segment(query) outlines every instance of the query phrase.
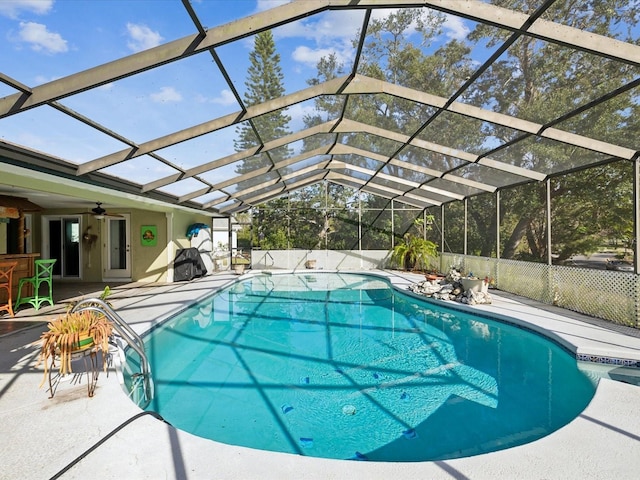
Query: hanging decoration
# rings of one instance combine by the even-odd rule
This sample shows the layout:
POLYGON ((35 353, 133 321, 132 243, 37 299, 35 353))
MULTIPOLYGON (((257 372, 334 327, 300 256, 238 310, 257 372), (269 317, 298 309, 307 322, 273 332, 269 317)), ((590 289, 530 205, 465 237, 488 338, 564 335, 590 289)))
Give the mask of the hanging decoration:
POLYGON ((92 227, 88 226, 85 230, 82 237, 83 241, 83 243, 86 247, 90 249, 97 240, 98 236, 94 234, 91 234, 90 231, 92 227))

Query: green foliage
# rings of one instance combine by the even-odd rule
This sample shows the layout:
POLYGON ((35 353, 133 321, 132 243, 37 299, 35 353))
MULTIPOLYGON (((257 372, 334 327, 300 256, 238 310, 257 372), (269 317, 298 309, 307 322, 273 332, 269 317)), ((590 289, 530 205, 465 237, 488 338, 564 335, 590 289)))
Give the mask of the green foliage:
POLYGON ((258 244, 262 249, 267 250, 271 249, 276 250, 280 249, 283 250, 288 249, 288 239, 287 232, 282 228, 278 228, 275 230, 270 228, 267 236, 261 239, 258 244))
MULTIPOLYGON (((467 254, 488 257, 496 257, 496 199, 494 194, 483 194, 472 197, 468 201, 467 254)), ((508 232, 503 234, 508 236, 508 232)))
POLYGON ((330 248, 334 249, 357 248, 357 228, 354 235, 354 222, 357 227, 358 211, 347 205, 353 201, 354 191, 345 187, 322 182, 290 193, 287 197, 277 198, 253 210, 254 232, 255 232, 254 243, 264 249, 281 249, 296 248, 308 250, 330 248), (347 229, 339 227, 351 225, 347 229))
MULTIPOLYGON (((628 64, 611 61, 605 57, 540 40, 530 36, 523 36, 478 79, 469 95, 475 105, 483 107, 490 105, 493 110, 520 118, 544 124, 600 97, 636 76, 635 69, 628 64)), ((632 177, 631 173, 620 174, 621 166, 609 164, 560 177, 553 177, 551 195, 551 224, 552 252, 558 256, 558 262, 574 254, 593 252, 607 235, 623 239, 633 221, 630 190, 632 177)), ((501 257, 545 262, 547 257, 546 191, 543 184, 532 184, 501 191, 501 257)), ((595 107, 569 117, 556 126, 560 129, 633 148, 629 139, 637 137, 638 125, 637 104, 631 95, 618 95, 595 107)), ((488 157, 517 166, 552 175, 560 171, 606 161, 606 157, 587 150, 547 139, 531 138, 495 152, 488 152, 488 157)), ((632 32, 624 32, 619 25, 637 25, 640 4, 623 0, 584 0, 577 9, 575 2, 556 2, 550 10, 554 21, 594 33, 626 39, 632 36, 632 32)), ((470 253, 491 251, 489 243, 494 241, 495 224, 490 224, 491 210, 470 215, 470 222, 477 222, 470 253)), ((467 38, 487 48, 495 48, 510 36, 511 32, 479 24, 467 38)), ((500 144, 519 138, 523 133, 504 126, 488 123, 481 128, 500 144)), ((529 11, 531 6, 529 0, 495 0, 494 4, 511 9, 529 11)))
POLYGON ((366 193, 364 197, 362 217, 362 249, 379 249, 386 250, 391 248, 393 233, 391 227, 392 223, 391 212, 391 201, 387 199, 366 193))
POLYGON ((237 232, 237 245, 239 249, 251 249, 251 230, 250 225, 243 225, 237 232))
MULTIPOLYGON (((382 93, 371 95, 317 96, 314 111, 303 118, 307 128, 342 117, 406 135, 416 132, 415 143, 402 149, 399 142, 368 132, 316 135, 302 140, 305 151, 335 142, 350 145, 377 155, 343 155, 346 168, 335 171, 359 179, 362 175, 348 164, 376 171, 381 169, 378 155, 444 172, 466 165, 461 159, 417 147, 420 141, 433 142, 444 147, 482 155, 513 166, 538 172, 551 177, 552 252, 560 258, 591 251, 608 238, 630 247, 633 239, 633 162, 604 163, 610 159, 581 147, 534 136, 510 145, 524 133, 508 126, 446 111, 432 119, 435 109, 424 104, 382 93), (558 172, 575 168, 575 173, 557 177, 558 172), (579 171, 592 163, 600 167, 579 171)), ((543 124, 601 97, 638 75, 633 66, 601 56, 523 35, 456 100, 467 104, 543 124)), ((445 15, 428 9, 393 9, 386 17, 371 19, 356 72, 364 75, 447 98, 457 91, 478 68, 473 52, 480 48, 494 52, 513 32, 479 23, 466 39, 441 42, 445 15)), ((347 205, 356 194, 331 190, 327 196, 324 184, 307 187, 260 207, 253 240, 264 248, 357 248, 357 222, 361 220, 361 244, 364 249, 390 249, 394 236, 403 245, 413 212, 396 210, 391 218, 390 200, 369 194, 361 194, 361 213, 347 205)), ((501 257, 545 262, 548 255, 546 206, 547 194, 544 183, 532 182, 500 190, 500 218, 496 218, 496 196, 490 192, 468 198, 468 253, 490 257, 500 249, 501 257), (501 245, 496 243, 499 223, 501 245)), ((553 127, 634 149, 640 120, 635 94, 629 91, 609 98, 595 107, 571 115, 553 127)), ((640 5, 622 0, 584 0, 577 9, 575 2, 556 2, 547 13, 553 20, 591 32, 628 40, 635 32, 622 30, 622 25, 636 25, 640 5)), ((282 94, 274 85, 281 76, 272 37, 257 36, 251 60, 246 101, 248 105, 282 94), (259 73, 270 70, 269 88, 259 73)), ((464 235, 462 201, 445 205, 445 251, 462 252, 464 235)), ((307 82, 315 86, 351 71, 332 53, 318 61, 316 75, 307 82)), ((501 181, 490 167, 476 165, 459 170, 474 181, 499 188, 501 181)), ((384 172, 423 185, 430 176, 395 163, 384 164, 384 172)), ((518 11, 533 11, 530 0, 496 0, 491 3, 518 11)), ((258 145, 252 128, 246 125, 237 148, 258 145)), ((432 244, 441 243, 439 227, 424 234, 432 244)), ((239 172, 250 172, 262 160, 248 159, 239 172)), ((273 121, 273 127, 286 125, 286 115, 273 121)), ((435 226, 441 225, 440 208, 435 208, 435 226)), ((272 125, 260 125, 268 132, 272 125)))
POLYGON ((533 183, 506 190, 501 195, 500 211, 502 215, 501 222, 501 258, 517 259, 542 262, 546 260, 546 192, 545 185, 541 183, 533 183))
POLYGON ((433 217, 429 216, 426 221, 421 218, 417 219, 413 222, 414 232, 408 231, 403 237, 401 241, 394 246, 391 253, 391 261, 400 268, 414 271, 417 270, 431 270, 433 261, 438 255, 438 248, 437 244, 425 238, 427 232, 431 227, 433 221, 433 217))
POLYGON ((461 202, 451 202, 445 205, 446 230, 445 231, 445 248, 447 252, 460 253, 464 253, 464 204, 461 202))
POLYGON ((107 285, 100 294, 99 299, 103 301, 106 301, 107 297, 109 297, 110 296, 112 292, 109 286, 107 285))
MULTIPOLYGON (((253 106, 283 96, 285 92, 283 81, 284 77, 280 65, 280 55, 276 53, 275 43, 271 31, 264 31, 256 35, 254 41, 254 49, 249 53, 250 63, 247 79, 245 83, 247 89, 244 96, 244 102, 246 106, 253 106)), ((238 126, 236 130, 238 137, 234 142, 236 151, 243 151, 289 134, 290 131, 287 126, 291 119, 284 109, 259 116, 238 126), (256 131, 260 133, 260 138, 256 136, 256 131)), ((236 169, 236 173, 243 174, 264 166, 265 162, 276 162, 290 156, 291 152, 287 146, 271 150, 268 158, 258 155, 245 159, 236 169)), ((238 188, 242 190, 246 184, 242 181, 238 188)), ((250 187, 248 181, 245 186, 250 187)))
POLYGON ((430 241, 411 234, 407 234, 402 241, 395 246, 392 251, 391 260, 400 268, 414 271, 419 270, 423 271, 432 268, 432 262, 438 255, 437 245, 430 241))

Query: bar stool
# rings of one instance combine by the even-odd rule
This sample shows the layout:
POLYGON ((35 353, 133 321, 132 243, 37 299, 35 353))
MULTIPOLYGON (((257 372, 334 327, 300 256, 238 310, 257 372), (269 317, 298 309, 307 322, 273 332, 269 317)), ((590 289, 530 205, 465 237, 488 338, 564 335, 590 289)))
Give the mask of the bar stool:
POLYGON ((53 306, 54 304, 52 296, 52 272, 56 259, 41 259, 34 261, 35 271, 35 275, 32 277, 23 278, 19 280, 18 289, 18 294, 14 308, 17 309, 21 304, 30 303, 38 311, 42 303, 48 302, 53 306), (33 296, 27 297, 22 297, 22 288, 25 283, 30 283, 33 287, 33 296), (40 286, 44 283, 48 285, 48 295, 40 295, 40 286))
POLYGON ((18 264, 17 260, 10 262, 0 262, 0 289, 7 289, 7 304, 0 304, 0 311, 6 310, 12 318, 14 316, 14 312, 12 306, 12 287, 13 283, 12 280, 13 272, 18 264))

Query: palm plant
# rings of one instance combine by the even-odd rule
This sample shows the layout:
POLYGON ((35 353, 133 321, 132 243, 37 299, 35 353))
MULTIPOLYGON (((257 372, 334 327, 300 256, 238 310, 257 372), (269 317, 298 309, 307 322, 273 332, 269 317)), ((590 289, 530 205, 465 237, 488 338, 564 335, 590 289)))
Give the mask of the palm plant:
POLYGON ((413 223, 415 233, 407 232, 402 239, 392 250, 391 259, 399 268, 413 271, 430 269, 432 262, 438 255, 438 245, 431 241, 426 239, 427 233, 430 230, 433 223, 433 215, 428 215, 425 219, 417 218, 413 223))
POLYGON ((407 233, 399 243, 392 250, 391 260, 402 269, 414 271, 419 270, 426 270, 430 265, 432 260, 438 256, 438 246, 434 243, 418 236, 407 233))

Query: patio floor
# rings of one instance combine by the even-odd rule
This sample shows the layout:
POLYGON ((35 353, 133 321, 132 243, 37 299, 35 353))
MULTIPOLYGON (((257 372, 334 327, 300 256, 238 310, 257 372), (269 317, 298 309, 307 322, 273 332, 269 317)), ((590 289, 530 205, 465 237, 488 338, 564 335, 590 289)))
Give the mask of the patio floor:
MULTIPOLYGON (((44 372, 36 365, 38 350, 35 344, 46 321, 64 311, 66 305, 63 298, 55 307, 45 307, 38 312, 22 308, 15 319, 0 318, 0 324, 24 322, 25 328, 0 336, 0 421, 2 436, 0 459, 0 477, 9 479, 82 478, 105 479, 119 478, 152 479, 339 479, 517 479, 635 479, 640 468, 640 456, 633 454, 640 447, 640 387, 625 382, 602 379, 593 400, 584 412, 567 426, 535 442, 506 450, 467 458, 434 462, 390 463, 339 461, 260 451, 206 440, 178 430, 140 410, 123 392, 116 372, 101 373, 94 398, 87 398, 86 385, 61 385, 54 398, 49 399, 46 390, 38 388, 44 372)), ((510 317, 513 322, 526 324, 529 328, 546 330, 548 334, 575 351, 583 354, 640 360, 640 331, 605 328, 599 321, 493 291, 493 304, 467 308, 510 317)), ((119 285, 110 298, 115 310, 140 333, 236 278, 233 274, 223 273, 184 283, 119 285)), ((388 276, 400 289, 421 278, 400 272, 375 272, 388 276)), ((97 284, 95 293, 103 289, 97 284)))
POLYGON ((8 313, 0 314, 0 336, 28 327, 41 325, 65 311, 69 303, 85 298, 98 297, 108 285, 115 296, 120 289, 129 290, 137 284, 121 282, 120 283, 63 281, 54 279, 53 283, 52 292, 54 303, 53 307, 46 303, 37 311, 32 308, 27 304, 21 305, 14 318, 9 317, 8 313))

